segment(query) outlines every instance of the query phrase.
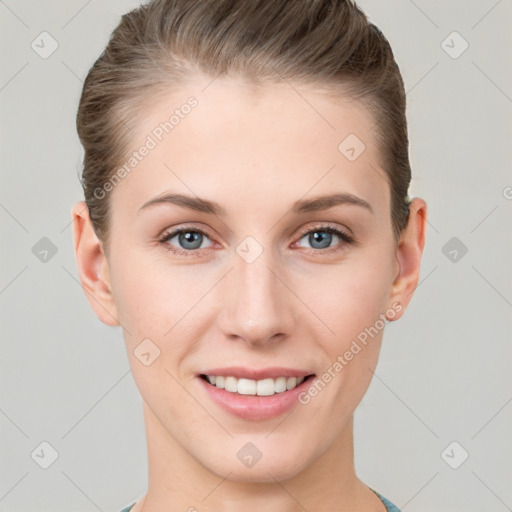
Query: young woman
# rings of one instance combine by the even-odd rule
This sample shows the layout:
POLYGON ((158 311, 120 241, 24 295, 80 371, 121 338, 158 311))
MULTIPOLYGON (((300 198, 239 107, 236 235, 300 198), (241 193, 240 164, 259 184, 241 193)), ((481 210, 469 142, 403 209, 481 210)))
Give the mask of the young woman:
POLYGON ((368 387, 377 364, 385 323, 401 317, 417 285, 425 236, 426 204, 421 198, 408 199, 410 169, 403 81, 387 40, 354 3, 346 0, 155 0, 123 16, 105 50, 87 75, 76 120, 85 153, 82 185, 86 199, 73 207, 75 255, 83 288, 98 318, 107 325, 122 327, 132 374, 143 399, 149 464, 148 492, 124 511, 275 512, 371 512, 398 511, 395 505, 359 479, 354 471, 353 415, 368 387))

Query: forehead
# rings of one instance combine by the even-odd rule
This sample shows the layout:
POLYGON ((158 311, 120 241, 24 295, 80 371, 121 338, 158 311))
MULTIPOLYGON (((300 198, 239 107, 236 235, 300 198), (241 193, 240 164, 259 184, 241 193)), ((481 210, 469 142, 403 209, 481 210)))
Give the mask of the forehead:
POLYGON ((217 202, 234 202, 237 197, 240 204, 248 206, 253 198, 265 198, 268 202, 299 199, 310 191, 314 194, 335 191, 349 192, 364 197, 367 201, 380 202, 389 207, 389 193, 385 172, 381 169, 374 137, 374 123, 368 111, 359 103, 349 98, 334 99, 320 90, 284 83, 275 84, 256 89, 246 82, 230 78, 210 79, 193 82, 179 90, 147 100, 148 105, 133 132, 131 150, 136 151, 145 145, 152 148, 136 164, 125 179, 114 190, 112 201, 129 197, 131 205, 139 205, 168 189, 209 197, 214 195, 217 202))

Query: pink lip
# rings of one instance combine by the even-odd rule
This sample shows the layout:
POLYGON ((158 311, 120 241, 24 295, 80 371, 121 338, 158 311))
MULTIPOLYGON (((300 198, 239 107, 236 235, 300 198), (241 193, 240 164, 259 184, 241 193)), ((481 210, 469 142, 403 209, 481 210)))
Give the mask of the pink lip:
MULTIPOLYGON (((298 404, 298 396, 308 388, 315 381, 314 377, 307 379, 294 389, 286 391, 269 396, 245 395, 229 392, 224 389, 220 389, 210 384, 203 378, 197 377, 200 384, 211 399, 225 411, 246 420, 259 421, 271 419, 287 412, 298 404)), ((213 375, 223 375, 223 373, 216 373, 212 372, 213 375)), ((230 376, 236 376, 231 373, 230 376)), ((281 373, 280 376, 286 376, 281 373)), ((300 374, 296 376, 304 376, 300 374)))
POLYGON ((291 377, 305 377, 314 373, 315 372, 282 367, 271 367, 260 369, 254 369, 243 367, 230 367, 226 368, 217 368, 204 370, 203 372, 197 374, 198 376, 202 374, 206 375, 225 376, 232 376, 238 379, 243 378, 254 380, 262 380, 266 378, 291 377))

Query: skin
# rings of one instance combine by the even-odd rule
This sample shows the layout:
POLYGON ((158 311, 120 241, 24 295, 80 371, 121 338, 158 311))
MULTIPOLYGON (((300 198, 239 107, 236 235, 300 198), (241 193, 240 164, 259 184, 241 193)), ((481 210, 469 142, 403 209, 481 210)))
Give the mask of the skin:
POLYGON ((336 101, 317 89, 282 84, 263 89, 257 97, 248 86, 234 79, 196 79, 187 87, 152 102, 133 134, 133 149, 138 148, 155 127, 193 94, 200 104, 111 191, 111 243, 108 258, 92 227, 84 201, 73 206, 75 255, 82 286, 98 318, 107 325, 122 326, 131 371, 143 399, 148 452, 149 485, 147 493, 136 505, 133 512, 186 511, 255 511, 280 512, 385 511, 384 505, 354 473, 353 414, 368 388, 379 358, 383 329, 306 405, 297 404, 290 414, 263 421, 243 420, 220 409, 205 393, 196 373, 208 368, 240 365, 255 368, 281 366, 305 369, 320 376, 348 349, 355 338, 391 310, 396 321, 403 314, 417 285, 425 237, 427 206, 421 198, 413 198, 408 224, 397 242, 392 235, 390 192, 374 141, 374 122, 362 106, 346 99, 336 101), (218 202, 226 211, 225 218, 168 204, 137 211, 147 201, 169 190, 218 202), (323 211, 291 214, 293 202, 335 192, 350 193, 368 201, 373 212, 354 204, 342 204, 323 211), (169 245, 185 252, 191 245, 176 237, 160 243, 157 237, 172 228, 189 227, 207 230, 200 249, 188 257, 168 252, 169 245), (327 248, 299 230, 327 225, 355 235, 355 245, 325 234, 327 248), (349 133, 355 133, 367 147, 352 163, 337 148, 349 133), (235 250, 247 236, 252 236, 264 250, 253 263, 247 263, 235 250), (160 349, 160 355, 147 367, 132 352, 147 337, 160 349), (236 453, 249 441, 264 455, 251 469, 243 466, 236 453), (340 250, 326 254, 334 246, 340 250))

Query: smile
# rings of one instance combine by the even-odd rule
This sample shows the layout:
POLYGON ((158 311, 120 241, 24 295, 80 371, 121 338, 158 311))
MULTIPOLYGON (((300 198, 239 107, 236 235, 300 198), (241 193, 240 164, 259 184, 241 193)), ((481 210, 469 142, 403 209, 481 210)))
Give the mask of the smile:
POLYGON ((197 381, 206 397, 228 414, 245 420, 256 421, 268 420, 289 412, 299 404, 298 396, 309 388, 315 380, 315 374, 304 370, 281 367, 277 367, 262 369, 253 369, 245 367, 232 367, 228 368, 211 368, 200 373, 196 374, 197 381))

